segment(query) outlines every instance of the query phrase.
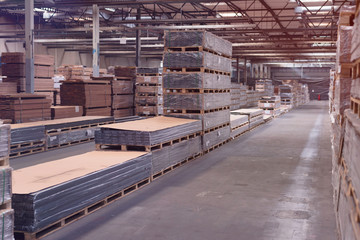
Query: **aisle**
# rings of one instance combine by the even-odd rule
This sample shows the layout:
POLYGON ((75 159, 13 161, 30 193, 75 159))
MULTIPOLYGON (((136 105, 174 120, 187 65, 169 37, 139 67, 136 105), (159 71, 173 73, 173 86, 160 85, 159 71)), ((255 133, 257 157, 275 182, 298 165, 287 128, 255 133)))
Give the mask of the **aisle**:
POLYGON ((144 188, 86 217, 45 238, 46 240, 63 239, 91 240, 96 239, 116 240, 121 239, 163 239, 190 240, 205 239, 209 240, 242 239, 247 240, 266 239, 283 240, 336 239, 336 229, 332 203, 331 176, 330 126, 328 114, 327 102, 312 102, 260 127, 215 151, 160 178, 144 188))

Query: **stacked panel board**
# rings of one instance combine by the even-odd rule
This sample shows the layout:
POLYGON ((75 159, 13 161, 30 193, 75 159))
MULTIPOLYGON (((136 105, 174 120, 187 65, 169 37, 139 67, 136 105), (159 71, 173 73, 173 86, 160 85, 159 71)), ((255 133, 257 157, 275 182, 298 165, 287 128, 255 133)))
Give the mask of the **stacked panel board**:
POLYGON ((143 116, 158 116, 163 114, 163 98, 162 75, 162 69, 158 68, 137 68, 136 84, 135 95, 135 111, 136 115, 143 116))
POLYGON ((264 94, 264 96, 273 96, 274 94, 274 87, 272 83, 272 80, 257 80, 256 82, 255 89, 256 91, 263 92, 264 94))
POLYGON ((178 164, 190 158, 198 155, 202 153, 201 140, 201 130, 202 128, 201 121, 195 120, 177 118, 165 117, 160 116, 131 122, 119 123, 102 126, 100 129, 95 132, 95 142, 98 150, 118 150, 129 151, 133 150, 138 151, 152 152, 152 175, 157 176, 170 167, 178 164))
POLYGON ((244 115, 248 117, 249 124, 249 128, 250 130, 264 123, 264 110, 260 109, 244 109, 246 108, 242 109, 231 111, 231 114, 234 115, 244 115))
POLYGON ((283 105, 289 108, 290 110, 294 105, 294 99, 293 92, 293 88, 292 86, 287 84, 284 84, 279 86, 279 90, 281 101, 281 105, 283 105))
POLYGON ((247 104, 247 96, 246 91, 247 87, 245 85, 237 83, 233 83, 232 81, 231 86, 230 92, 231 96, 231 101, 230 110, 234 110, 239 109, 246 106, 247 104))
POLYGON ((230 135, 230 109, 231 101, 230 90, 231 86, 230 79, 232 47, 231 43, 205 31, 170 31, 165 33, 165 49, 163 61, 164 71, 163 76, 164 98, 164 115, 202 120, 203 129, 203 150, 206 151, 223 142, 229 139, 230 135))
POLYGON ((0 176, 1 191, 0 191, 2 198, 0 205, 0 212, 1 216, 0 223, 0 228, 2 239, 7 239, 12 240, 14 237, 14 212, 11 205, 12 195, 12 169, 9 165, 10 141, 11 136, 10 129, 10 125, 1 124, 3 123, 0 119, 0 172, 1 178, 0 176))
POLYGON ((68 80, 63 82, 60 93, 61 95, 61 105, 66 106, 82 106, 84 115, 87 116, 111 116, 111 86, 109 81, 81 80, 68 80))

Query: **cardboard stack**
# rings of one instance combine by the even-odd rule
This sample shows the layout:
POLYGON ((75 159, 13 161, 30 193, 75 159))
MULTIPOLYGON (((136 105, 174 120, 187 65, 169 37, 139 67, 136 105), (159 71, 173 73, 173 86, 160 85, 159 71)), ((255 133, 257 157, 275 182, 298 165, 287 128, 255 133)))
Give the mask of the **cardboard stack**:
POLYGON ((51 103, 49 99, 46 99, 46 96, 34 94, 18 93, 20 94, 0 95, 0 119, 10 119, 13 123, 34 122, 32 121, 51 120, 51 113, 50 109, 51 103))
POLYGON ((0 183, 2 187, 1 191, 2 201, 0 205, 0 212, 1 216, 0 225, 0 230, 2 233, 2 239, 10 239, 8 240, 14 239, 14 211, 11 206, 12 194, 12 169, 9 165, 10 141, 10 125, 4 125, 0 119, 0 170, 1 174, 0 183))
MULTIPOLYGON (((16 82, 18 87, 18 92, 25 92, 25 79, 26 75, 25 64, 25 54, 21 52, 15 52, 7 53, 3 52, 1 56, 2 70, 2 74, 7 77, 3 82, 16 82)), ((48 91, 53 89, 53 83, 52 78, 54 74, 54 57, 50 55, 34 55, 34 91, 48 91)))
POLYGON ((165 33, 165 50, 163 60, 164 71, 163 75, 164 99, 164 114, 173 116, 196 119, 202 120, 203 128, 203 149, 205 152, 214 148, 226 141, 230 138, 230 111, 231 99, 230 92, 231 84, 230 80, 232 47, 231 43, 208 32, 204 31, 169 31, 165 33))
POLYGON ((116 118, 134 115, 134 93, 136 73, 136 67, 127 67, 115 66, 115 79, 112 80, 112 115, 116 118))
POLYGON ((61 105, 66 106, 80 106, 83 108, 83 112, 85 116, 111 116, 111 88, 110 81, 92 80, 65 80, 61 86, 61 105))
POLYGON ((135 111, 136 115, 143 116, 158 116, 163 114, 163 98, 162 75, 162 68, 137 68, 136 84, 135 95, 135 111))

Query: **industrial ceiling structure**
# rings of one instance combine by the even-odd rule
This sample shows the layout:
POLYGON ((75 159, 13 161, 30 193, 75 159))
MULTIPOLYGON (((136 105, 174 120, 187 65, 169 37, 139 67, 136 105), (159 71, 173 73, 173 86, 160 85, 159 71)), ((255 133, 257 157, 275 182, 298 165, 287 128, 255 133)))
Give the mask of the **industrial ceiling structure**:
MULTIPOLYGON (((163 50, 163 38, 165 30, 174 30, 197 29, 210 31, 217 35, 227 39, 233 43, 234 57, 257 62, 334 62, 335 58, 337 33, 337 25, 340 9, 343 5, 354 4, 351 0, 227 0, 220 1, 209 0, 103 0, 35 0, 35 42, 41 43, 50 48, 63 48, 67 51, 92 52, 92 4, 98 4, 100 11, 100 53, 106 55, 135 56, 135 43, 136 31, 141 32, 141 57, 161 57, 163 50)), ((21 41, 24 36, 24 0, 0 0, 0 13, 16 20, 16 29, 1 32, 0 38, 13 39, 7 41, 21 41)))

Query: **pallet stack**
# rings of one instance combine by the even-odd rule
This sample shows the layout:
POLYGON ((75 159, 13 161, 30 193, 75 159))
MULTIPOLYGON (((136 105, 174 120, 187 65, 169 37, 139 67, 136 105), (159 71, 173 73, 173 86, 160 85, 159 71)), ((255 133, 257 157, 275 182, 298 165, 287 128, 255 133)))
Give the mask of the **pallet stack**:
POLYGON ((293 95, 293 88, 292 86, 287 84, 282 84, 284 85, 279 85, 279 90, 281 101, 281 105, 288 108, 289 109, 293 108, 294 104, 293 95))
POLYGON ((231 111, 231 114, 234 115, 242 115, 247 117, 248 118, 249 126, 249 130, 250 130, 264 123, 264 110, 260 109, 253 109, 245 108, 243 109, 242 109, 231 111))
POLYGON ((12 194, 12 169, 9 165, 10 141, 10 125, 1 124, 3 123, 0 119, 0 165, 1 177, 0 183, 2 187, 1 192, 2 199, 1 206, 0 215, 1 213, 0 227, 2 234, 2 239, 10 239, 8 240, 14 239, 14 211, 11 206, 12 194))
POLYGON ((359 66, 360 58, 360 42, 359 38, 360 20, 359 12, 360 10, 360 1, 357 1, 357 6, 345 6, 341 8, 340 13, 337 47, 337 52, 336 71, 333 83, 329 85, 332 98, 330 112, 332 131, 332 179, 334 202, 337 224, 340 239, 359 239, 360 233, 359 219, 360 215, 359 207, 360 191, 359 159, 360 153, 360 120, 359 116, 360 82, 359 66), (354 25, 352 28, 352 19, 354 19, 354 25))
POLYGON ((274 94, 274 85, 272 84, 272 80, 258 80, 256 81, 255 90, 259 92, 263 92, 264 96, 273 96, 274 94))
POLYGON ((207 152, 222 144, 230 138, 230 109, 231 99, 230 92, 231 84, 230 80, 232 47, 231 43, 205 31, 170 31, 165 33, 165 50, 163 60, 164 71, 163 75, 164 91, 164 113, 165 115, 202 120, 203 128, 203 150, 207 152))
POLYGON ((18 94, 4 95, 0 95, 0 119, 9 119, 13 123, 20 123, 47 120, 51 120, 51 112, 50 107, 52 102, 44 96, 35 94, 19 93, 18 94))
POLYGON ((128 116, 134 116, 134 93, 136 74, 136 67, 129 67, 115 66, 115 78, 112 82, 112 115, 116 118, 128 116))
POLYGON ((158 116, 163 114, 163 100, 162 73, 162 69, 158 68, 137 68, 136 84, 135 95, 135 111, 136 115, 143 116, 158 116))
POLYGON ((246 93, 247 99, 247 103, 246 107, 256 107, 258 105, 258 101, 264 94, 263 92, 251 90, 247 90, 246 93))
POLYGON ((275 117, 280 115, 281 111, 280 112, 281 102, 280 96, 265 96, 261 98, 258 103, 258 107, 264 110, 264 114, 266 115, 270 115, 271 117, 275 117))
POLYGON ((241 97, 241 84, 232 82, 231 85, 230 93, 231 97, 231 101, 230 110, 233 110, 240 109, 241 97))
MULTIPOLYGON (((26 74, 25 67, 25 54, 20 52, 5 53, 5 52, 1 54, 2 70, 2 74, 8 77, 3 81, 8 82, 16 82, 18 86, 18 92, 25 92, 25 78, 26 74)), ((54 74, 54 57, 50 55, 34 55, 34 91, 49 91, 53 90, 53 82, 52 78, 54 74)))
POLYGON ((84 116, 111 116, 111 103, 112 105, 111 96, 111 88, 110 81, 92 80, 67 80, 62 83, 60 92, 61 98, 61 105, 66 106, 81 106, 83 109, 84 116))
POLYGON ((306 84, 301 84, 300 102, 300 106, 301 105, 308 103, 310 101, 310 97, 308 85, 306 84))
POLYGON ((248 116, 244 115, 238 115, 232 114, 231 113, 230 118, 231 133, 230 136, 233 140, 234 139, 238 137, 244 133, 249 130, 249 120, 248 116))

